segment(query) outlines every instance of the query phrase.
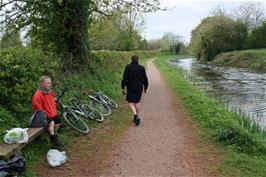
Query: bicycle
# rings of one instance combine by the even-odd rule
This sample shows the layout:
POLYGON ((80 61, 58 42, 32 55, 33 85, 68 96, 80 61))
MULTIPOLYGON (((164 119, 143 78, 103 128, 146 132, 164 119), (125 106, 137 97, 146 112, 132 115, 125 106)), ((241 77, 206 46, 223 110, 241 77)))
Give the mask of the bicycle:
POLYGON ((89 105, 93 108, 99 111, 103 116, 107 116, 111 114, 111 109, 106 102, 101 101, 101 100, 96 97, 89 94, 89 91, 85 91, 83 92, 84 94, 85 95, 89 97, 89 105))
POLYGON ((89 118, 92 120, 96 120, 99 124, 100 123, 104 121, 104 117, 103 116, 98 110, 93 108, 90 105, 86 104, 81 104, 76 102, 79 100, 76 99, 72 100, 72 102, 76 109, 81 110, 86 114, 82 117, 89 118))
POLYGON ((105 94, 101 91, 97 91, 99 92, 96 92, 96 98, 100 99, 101 101, 106 103, 107 104, 112 108, 117 108, 118 106, 118 104, 112 99, 105 94))
POLYGON ((61 100, 64 95, 66 91, 66 89, 64 89, 61 94, 60 94, 56 100, 56 103, 61 105, 60 106, 62 107, 63 111, 62 116, 63 114, 63 117, 70 126, 75 130, 79 132, 84 134, 88 134, 90 130, 86 123, 79 117, 82 116, 86 116, 85 112, 80 109, 79 109, 75 107, 71 107, 62 103, 61 100))

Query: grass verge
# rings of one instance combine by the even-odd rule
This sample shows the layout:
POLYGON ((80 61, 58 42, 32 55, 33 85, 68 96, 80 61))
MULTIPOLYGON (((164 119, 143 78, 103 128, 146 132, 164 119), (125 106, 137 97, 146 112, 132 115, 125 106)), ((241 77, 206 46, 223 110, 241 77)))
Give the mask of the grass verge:
POLYGON ((250 132, 242 127, 239 121, 240 119, 233 113, 227 112, 220 103, 216 100, 208 98, 193 86, 188 83, 183 79, 179 70, 168 65, 166 61, 169 59, 176 58, 176 56, 161 56, 156 59, 155 63, 161 72, 167 83, 173 91, 176 96, 180 98, 194 121, 203 129, 202 136, 207 137, 218 149, 221 153, 222 164, 218 168, 221 174, 225 176, 265 176, 266 169, 264 168, 266 163, 265 150, 265 139, 258 134, 250 132))
POLYGON ((237 67, 249 68, 254 70, 262 72, 266 72, 266 49, 255 49, 253 50, 248 50, 238 51, 228 52, 222 53, 216 56, 213 62, 219 64, 220 64, 237 67))

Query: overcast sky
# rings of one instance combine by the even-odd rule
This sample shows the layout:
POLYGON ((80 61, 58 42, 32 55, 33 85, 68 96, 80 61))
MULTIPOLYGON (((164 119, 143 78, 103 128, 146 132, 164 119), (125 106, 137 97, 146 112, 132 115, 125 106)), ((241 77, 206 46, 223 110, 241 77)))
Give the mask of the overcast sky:
MULTIPOLYGON (((161 0, 162 7, 169 7, 174 9, 166 11, 159 11, 155 13, 145 15, 146 23, 146 27, 143 32, 143 37, 149 40, 152 39, 158 39, 162 37, 164 33, 168 32, 172 32, 177 35, 181 35, 185 41, 189 42, 191 31, 199 24, 201 20, 209 15, 211 10, 213 10, 219 6, 221 6, 228 12, 238 7, 245 2, 249 2, 252 0, 221 0, 223 1, 213 0, 206 1, 198 0, 192 0, 194 1, 189 0, 185 1, 186 0, 161 0)), ((265 13, 265 5, 266 0, 256 0, 252 1, 260 4, 259 5, 263 7, 265 13)))

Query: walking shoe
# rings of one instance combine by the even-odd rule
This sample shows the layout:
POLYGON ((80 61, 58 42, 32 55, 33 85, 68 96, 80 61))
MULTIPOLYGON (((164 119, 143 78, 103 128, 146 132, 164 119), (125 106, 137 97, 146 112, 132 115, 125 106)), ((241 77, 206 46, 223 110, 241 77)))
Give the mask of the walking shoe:
POLYGON ((134 115, 133 119, 133 123, 136 123, 137 117, 137 115, 134 115))
POLYGON ((53 146, 58 147, 59 146, 63 146, 63 143, 62 143, 57 135, 51 135, 51 144, 52 142, 53 146))
POLYGON ((138 126, 139 126, 140 122, 140 119, 138 115, 136 115, 135 125, 138 126))

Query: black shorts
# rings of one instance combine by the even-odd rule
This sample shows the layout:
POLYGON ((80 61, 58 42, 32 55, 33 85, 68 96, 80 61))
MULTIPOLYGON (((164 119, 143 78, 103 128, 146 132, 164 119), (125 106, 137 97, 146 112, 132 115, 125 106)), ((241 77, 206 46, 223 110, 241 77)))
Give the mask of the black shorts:
POLYGON ((57 116, 56 116, 52 118, 47 118, 48 122, 48 126, 53 120, 55 124, 60 124, 61 123, 61 119, 57 116))
POLYGON ((126 97, 126 101, 130 102, 130 103, 134 102, 132 103, 139 103, 141 98, 142 92, 143 91, 128 91, 126 97))

